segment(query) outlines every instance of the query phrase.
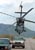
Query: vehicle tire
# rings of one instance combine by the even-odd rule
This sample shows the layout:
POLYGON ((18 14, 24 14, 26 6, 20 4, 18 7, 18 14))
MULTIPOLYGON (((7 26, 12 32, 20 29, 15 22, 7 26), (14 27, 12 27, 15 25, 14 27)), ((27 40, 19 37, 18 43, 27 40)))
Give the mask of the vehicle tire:
POLYGON ((24 48, 25 48, 25 46, 21 46, 24 48))
POLYGON ((15 48, 14 44, 12 47, 13 48, 15 48))

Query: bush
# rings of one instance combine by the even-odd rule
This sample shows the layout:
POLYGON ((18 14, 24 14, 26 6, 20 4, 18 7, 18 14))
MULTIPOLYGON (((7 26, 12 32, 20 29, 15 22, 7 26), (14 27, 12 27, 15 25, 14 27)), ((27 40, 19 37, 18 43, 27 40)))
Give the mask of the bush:
POLYGON ((14 35, 10 34, 2 34, 1 36, 0 34, 0 38, 8 38, 12 40, 13 40, 14 35))
POLYGON ((35 39, 35 37, 32 38, 35 39))

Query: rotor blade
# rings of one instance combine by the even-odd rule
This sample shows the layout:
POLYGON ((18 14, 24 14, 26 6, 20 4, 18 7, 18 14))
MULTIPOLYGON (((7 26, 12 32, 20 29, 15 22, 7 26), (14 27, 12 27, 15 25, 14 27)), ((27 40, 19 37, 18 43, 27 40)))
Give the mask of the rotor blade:
POLYGON ((35 8, 32 8, 26 12, 22 17, 22 18, 26 16, 30 11, 34 9, 35 8))
POLYGON ((16 19, 16 17, 6 13, 0 12, 2 14, 7 15, 13 17, 15 17, 16 19))
POLYGON ((12 27, 16 22, 15 22, 10 26, 8 26, 10 27, 6 29, 8 29, 12 27))
POLYGON ((35 23, 34 21, 32 21, 24 19, 24 21, 31 22, 31 23, 35 23))
POLYGON ((17 22, 15 22, 11 25, 13 25, 17 22))
POLYGON ((27 12, 14 12, 17 13, 24 13, 25 14, 27 12))

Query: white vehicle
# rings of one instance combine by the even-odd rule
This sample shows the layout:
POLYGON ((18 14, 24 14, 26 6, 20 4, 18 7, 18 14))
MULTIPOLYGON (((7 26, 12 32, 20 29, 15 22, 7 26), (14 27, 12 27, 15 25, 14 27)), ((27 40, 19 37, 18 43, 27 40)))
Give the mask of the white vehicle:
POLYGON ((14 37, 13 41, 12 42, 12 48, 18 47, 22 46, 21 47, 25 48, 25 39, 24 39, 20 37, 14 37))
POLYGON ((0 50, 11 50, 10 45, 10 40, 7 38, 0 38, 0 50))

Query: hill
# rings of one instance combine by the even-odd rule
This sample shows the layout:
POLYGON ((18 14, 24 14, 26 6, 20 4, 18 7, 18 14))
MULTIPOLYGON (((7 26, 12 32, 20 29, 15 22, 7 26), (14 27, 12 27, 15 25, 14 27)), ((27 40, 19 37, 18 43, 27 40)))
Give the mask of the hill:
MULTIPOLYGON (((0 24, 0 34, 10 34, 19 35, 15 30, 16 27, 12 25, 4 24, 0 24)), ((29 30, 29 29, 25 27, 26 32, 21 33, 20 36, 29 37, 34 37, 35 35, 35 31, 29 30)))

